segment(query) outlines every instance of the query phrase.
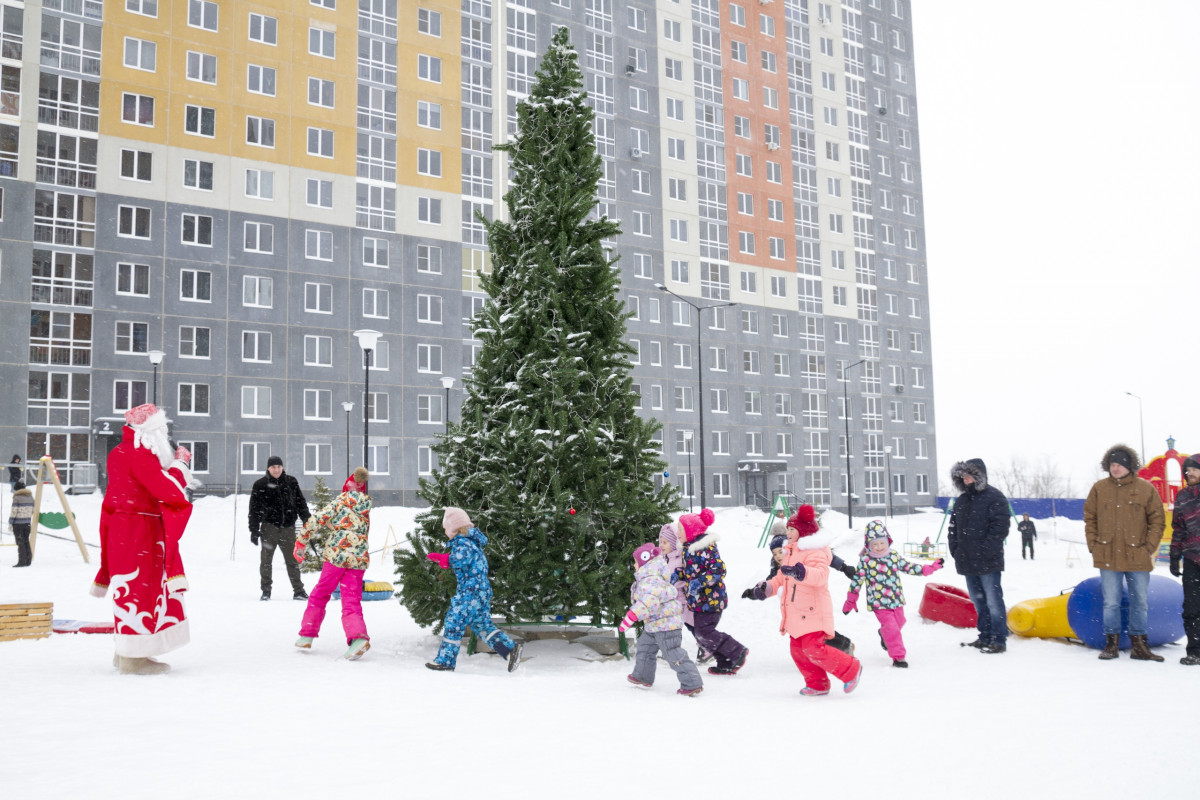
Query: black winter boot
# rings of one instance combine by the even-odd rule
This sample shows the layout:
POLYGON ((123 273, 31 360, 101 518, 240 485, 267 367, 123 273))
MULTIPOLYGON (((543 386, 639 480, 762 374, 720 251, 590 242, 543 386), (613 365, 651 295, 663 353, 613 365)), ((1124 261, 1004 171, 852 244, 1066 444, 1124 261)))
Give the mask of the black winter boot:
POLYGON ((1119 652, 1119 635, 1111 634, 1106 634, 1105 639, 1106 645, 1098 657, 1101 660, 1109 660, 1118 658, 1119 652))

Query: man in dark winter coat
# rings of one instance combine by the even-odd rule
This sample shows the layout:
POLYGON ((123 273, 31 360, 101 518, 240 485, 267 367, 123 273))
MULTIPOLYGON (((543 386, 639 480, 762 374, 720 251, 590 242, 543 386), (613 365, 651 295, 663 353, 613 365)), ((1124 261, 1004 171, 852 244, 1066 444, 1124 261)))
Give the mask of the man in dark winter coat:
POLYGON ((1009 530, 1011 513, 1007 499, 1002 492, 988 483, 985 463, 980 458, 954 464, 951 473, 952 481, 961 494, 955 501, 949 524, 948 544, 957 572, 965 577, 969 594, 977 612, 979 637, 971 644, 982 652, 992 654, 1005 652, 1008 629, 1001 580, 1004 564, 1003 545, 1009 530))
POLYGON ((249 507, 249 526, 252 544, 259 545, 261 538, 260 571, 262 595, 260 599, 266 601, 270 599, 272 583, 272 560, 277 547, 281 551, 296 600, 305 600, 308 596, 302 583, 298 562, 291 556, 295 546, 295 524, 297 517, 306 522, 311 513, 297 480, 284 472, 282 458, 272 455, 268 460, 267 474, 254 483, 251 493, 249 507))
POLYGON ((1182 615, 1187 639, 1187 651, 1180 663, 1186 665, 1200 665, 1200 461, 1194 455, 1184 461, 1184 475, 1187 485, 1176 494, 1172 523, 1172 538, 1170 546, 1170 570, 1172 575, 1183 578, 1184 595, 1182 615))
POLYGON ((1034 559, 1034 547, 1033 543, 1037 536, 1035 524, 1030 519, 1028 514, 1022 514, 1022 521, 1018 523, 1018 530, 1021 534, 1022 550, 1022 559, 1025 559, 1026 548, 1028 549, 1030 561, 1034 559))
POLYGON ((1095 566, 1100 572, 1102 599, 1102 615, 1106 644, 1098 658, 1105 660, 1117 658, 1122 625, 1123 585, 1128 587, 1128 629, 1132 659, 1162 662, 1164 658, 1150 651, 1147 640, 1148 616, 1147 590, 1157 551, 1165 530, 1165 515, 1161 499, 1153 485, 1136 474, 1141 465, 1137 452, 1125 445, 1119 444, 1108 449, 1100 465, 1109 475, 1094 484, 1085 500, 1084 515, 1086 541, 1095 566))

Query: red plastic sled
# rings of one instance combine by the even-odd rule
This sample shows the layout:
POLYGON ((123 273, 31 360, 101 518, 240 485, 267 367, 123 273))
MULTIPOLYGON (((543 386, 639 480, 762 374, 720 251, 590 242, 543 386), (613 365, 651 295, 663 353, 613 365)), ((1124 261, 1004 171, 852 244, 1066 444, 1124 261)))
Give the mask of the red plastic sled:
POLYGON ((75 620, 57 620, 52 620, 52 631, 59 634, 76 633, 99 634, 114 634, 114 622, 94 622, 75 620))
POLYGON ((966 591, 953 586, 936 583, 928 583, 925 588, 919 608, 919 615, 925 619, 941 622, 960 628, 973 628, 977 626, 978 620, 976 611, 966 591))

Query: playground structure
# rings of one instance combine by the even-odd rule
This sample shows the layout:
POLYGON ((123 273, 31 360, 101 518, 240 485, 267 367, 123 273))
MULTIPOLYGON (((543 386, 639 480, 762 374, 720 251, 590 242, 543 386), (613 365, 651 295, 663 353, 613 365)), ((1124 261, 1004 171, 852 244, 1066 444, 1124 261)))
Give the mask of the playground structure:
POLYGON ((31 521, 30 546, 32 553, 36 556, 36 544, 39 525, 53 529, 61 529, 70 527, 85 563, 90 563, 89 555, 70 506, 66 494, 51 456, 47 455, 41 457, 35 479, 37 484, 34 500, 34 507, 31 521), (62 512, 42 512, 43 489, 46 483, 53 483, 62 507, 62 512))
MULTIPOLYGON (((1026 637, 1075 640, 1095 649, 1104 648, 1103 601, 1099 577, 1091 577, 1054 597, 1027 600, 1013 606, 1008 612, 1008 627, 1012 633, 1026 637)), ((1163 576, 1151 575, 1147 589, 1148 622, 1147 639, 1149 646, 1159 646, 1177 641, 1185 635, 1181 614, 1183 591, 1179 583, 1163 576)), ((1131 646, 1128 634, 1128 591, 1123 585, 1122 594, 1120 649, 1127 649, 1131 646)))
POLYGON ((1189 454, 1182 454, 1175 450, 1175 438, 1167 437, 1167 449, 1163 454, 1153 458, 1138 472, 1138 476, 1150 482, 1158 493, 1163 503, 1165 520, 1164 536, 1155 559, 1160 563, 1169 563, 1169 548, 1172 532, 1173 506, 1177 492, 1186 485, 1183 474, 1183 463, 1189 454))

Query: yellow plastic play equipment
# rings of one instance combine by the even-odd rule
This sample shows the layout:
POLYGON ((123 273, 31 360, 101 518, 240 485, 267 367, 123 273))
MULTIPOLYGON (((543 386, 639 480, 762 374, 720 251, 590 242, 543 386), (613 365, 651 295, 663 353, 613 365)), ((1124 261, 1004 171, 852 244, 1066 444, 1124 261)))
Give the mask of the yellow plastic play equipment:
POLYGON ((1025 637, 1048 638, 1078 638, 1068 621, 1067 608, 1071 590, 1067 590, 1059 595, 1047 598, 1026 600, 1011 607, 1007 615, 1008 628, 1013 633, 1025 637))

